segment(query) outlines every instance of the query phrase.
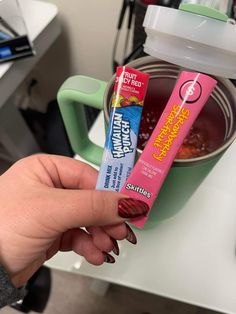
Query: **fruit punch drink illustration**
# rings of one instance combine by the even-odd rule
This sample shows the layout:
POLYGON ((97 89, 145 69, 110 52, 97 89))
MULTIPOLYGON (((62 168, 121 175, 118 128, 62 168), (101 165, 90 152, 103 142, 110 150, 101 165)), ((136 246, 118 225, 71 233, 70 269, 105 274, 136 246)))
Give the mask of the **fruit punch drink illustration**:
MULTIPOLYGON (((121 192, 139 200, 143 201, 151 208, 156 198, 170 168, 174 160, 176 154, 184 139, 188 133, 192 125, 209 97, 217 82, 212 78, 204 74, 189 72, 182 72, 176 84, 172 94, 148 142, 133 170, 122 189, 121 192)), ((139 228, 143 227, 148 218, 147 216, 140 219, 133 220, 132 223, 139 228)))
POLYGON ((110 190, 119 192, 129 175, 133 167, 135 156, 139 129, 143 106, 149 78, 149 75, 129 67, 121 66, 117 68, 114 90, 114 93, 112 98, 112 102, 108 129, 102 161, 96 187, 96 189, 103 190, 110 190))

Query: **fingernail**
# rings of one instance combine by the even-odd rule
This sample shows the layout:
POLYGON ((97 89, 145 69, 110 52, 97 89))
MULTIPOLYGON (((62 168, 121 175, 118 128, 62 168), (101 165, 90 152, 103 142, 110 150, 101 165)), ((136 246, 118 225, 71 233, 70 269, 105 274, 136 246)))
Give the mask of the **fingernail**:
POLYGON ((126 198, 124 199, 120 199, 118 202, 118 212, 120 217, 125 218, 130 218, 128 219, 144 216, 148 213, 149 209, 149 206, 144 202, 143 201, 131 198, 126 198))
POLYGON ((127 223, 126 225, 127 229, 127 233, 126 240, 133 244, 137 244, 137 239, 133 231, 127 223))
POLYGON ((103 252, 104 256, 104 262, 109 263, 115 263, 115 258, 111 255, 105 252, 103 252))
POLYGON ((111 240, 113 244, 113 250, 112 250, 115 255, 119 256, 120 251, 119 248, 117 241, 113 238, 111 236, 111 240))

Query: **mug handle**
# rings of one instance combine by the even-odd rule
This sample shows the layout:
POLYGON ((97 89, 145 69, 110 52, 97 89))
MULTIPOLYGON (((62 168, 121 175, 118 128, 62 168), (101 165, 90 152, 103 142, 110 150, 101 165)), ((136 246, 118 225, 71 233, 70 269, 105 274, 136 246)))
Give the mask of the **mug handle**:
POLYGON ((57 95, 57 98, 60 110, 69 140, 75 153, 79 155, 86 160, 96 165, 100 165, 102 158, 103 148, 97 145, 90 140, 88 136, 88 130, 84 108, 85 105, 102 110, 103 108, 103 98, 107 83, 103 81, 84 76, 74 76, 67 79, 60 88, 57 95))

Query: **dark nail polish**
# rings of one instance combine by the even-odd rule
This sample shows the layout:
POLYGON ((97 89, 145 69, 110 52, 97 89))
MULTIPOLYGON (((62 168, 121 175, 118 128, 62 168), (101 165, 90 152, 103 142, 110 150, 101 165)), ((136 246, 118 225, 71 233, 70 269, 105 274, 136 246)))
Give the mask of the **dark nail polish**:
POLYGON ((111 255, 105 252, 103 252, 104 256, 104 262, 109 263, 115 263, 115 258, 111 255))
POLYGON ((119 256, 120 251, 119 248, 117 241, 113 238, 111 236, 111 240, 113 244, 113 250, 112 250, 115 255, 119 256))
POLYGON ((126 225, 127 229, 127 233, 126 240, 133 244, 137 244, 137 239, 133 231, 127 223, 126 225))
POLYGON ((148 213, 149 209, 149 206, 144 202, 143 201, 131 198, 126 198, 124 199, 120 199, 118 203, 118 212, 120 217, 130 219, 144 216, 148 213))

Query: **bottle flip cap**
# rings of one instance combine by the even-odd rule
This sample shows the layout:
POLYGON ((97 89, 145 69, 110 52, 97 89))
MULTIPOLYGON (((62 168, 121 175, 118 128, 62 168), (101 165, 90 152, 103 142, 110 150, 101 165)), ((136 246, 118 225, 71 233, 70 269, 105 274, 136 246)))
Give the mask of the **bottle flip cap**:
POLYGON ((236 79, 236 24, 223 13, 213 8, 205 7, 200 5, 188 4, 182 4, 179 10, 160 6, 148 6, 143 25, 147 34, 146 41, 144 45, 144 51, 149 55, 180 66, 206 73, 227 78, 236 79))

